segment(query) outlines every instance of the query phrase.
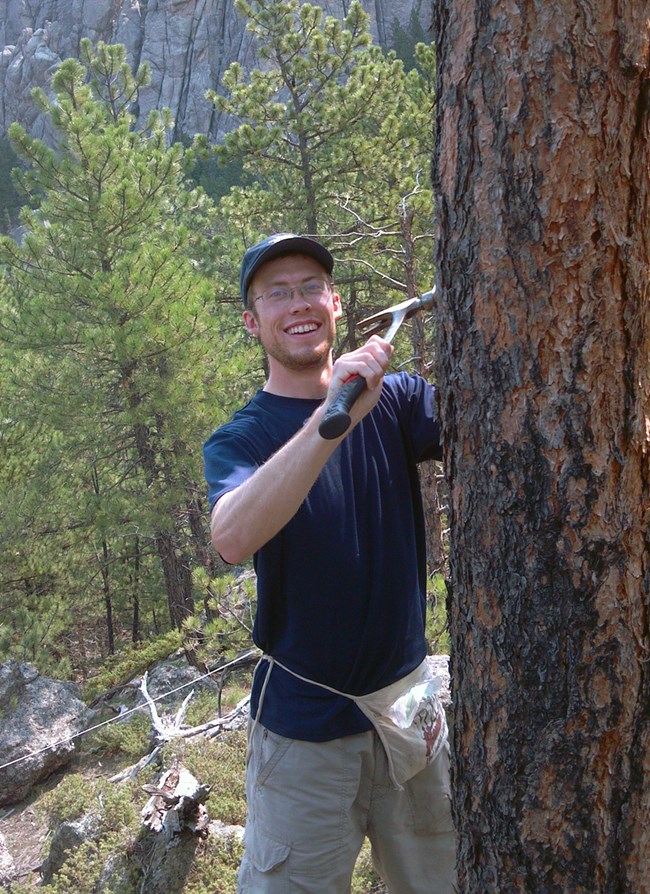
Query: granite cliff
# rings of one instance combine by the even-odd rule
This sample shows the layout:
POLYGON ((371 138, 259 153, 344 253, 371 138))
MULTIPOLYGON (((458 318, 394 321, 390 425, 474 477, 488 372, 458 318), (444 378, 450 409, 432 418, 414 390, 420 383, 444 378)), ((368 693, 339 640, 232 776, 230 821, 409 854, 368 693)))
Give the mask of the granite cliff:
MULTIPOLYGON (((81 39, 88 36, 92 42, 120 43, 126 45, 129 61, 134 68, 146 61, 151 67, 151 84, 140 97, 139 115, 142 120, 152 108, 165 106, 171 109, 176 125, 176 138, 182 134, 207 133, 214 141, 226 126, 205 98, 206 89, 216 87, 229 64, 238 60, 247 70, 255 64, 255 49, 243 19, 235 9, 233 0, 0 0, 0 42, 3 48, 0 64, 0 136, 13 121, 18 121, 36 136, 47 138, 44 122, 33 105, 30 94, 35 85, 47 89, 48 79, 61 60, 77 56, 81 39)), ((370 16, 373 35, 380 44, 389 46, 396 21, 406 28, 414 11, 426 29, 431 5, 425 0, 362 0, 362 4, 370 16)), ((350 0, 321 0, 326 14, 342 17, 346 14, 350 0)))

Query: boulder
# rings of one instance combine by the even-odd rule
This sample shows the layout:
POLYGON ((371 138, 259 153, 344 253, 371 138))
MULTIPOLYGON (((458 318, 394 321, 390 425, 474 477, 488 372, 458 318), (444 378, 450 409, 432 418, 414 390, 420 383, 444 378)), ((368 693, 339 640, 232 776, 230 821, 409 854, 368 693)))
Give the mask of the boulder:
POLYGON ((208 692, 216 696, 219 689, 217 681, 218 675, 206 676, 194 667, 189 665, 183 653, 177 654, 155 664, 149 669, 147 684, 148 692, 154 700, 160 698, 158 709, 160 714, 174 714, 192 690, 197 694, 201 692, 208 692))
MULTIPOLYGON (((197 695, 201 692, 208 692, 214 696, 216 706, 219 689, 218 675, 205 677, 202 672, 189 665, 184 653, 180 652, 151 666, 148 671, 147 688, 150 696, 157 704, 159 715, 174 715, 192 690, 197 695)), ((139 688, 141 679, 136 678, 107 699, 102 699, 115 713, 125 713, 142 704, 145 715, 149 713, 139 688)), ((138 716, 139 712, 125 716, 127 722, 138 716)))
POLYGON ((37 669, 29 664, 20 664, 12 660, 0 665, 0 766, 0 806, 18 803, 28 796, 33 787, 56 770, 69 764, 76 750, 75 736, 92 723, 93 715, 82 702, 79 688, 74 683, 57 681, 41 677, 37 669))
POLYGON ((98 841, 101 833, 101 824, 100 819, 97 815, 90 813, 74 821, 67 821, 58 826, 52 840, 48 855, 42 866, 42 880, 45 885, 50 884, 55 876, 62 868, 69 855, 87 841, 98 841))

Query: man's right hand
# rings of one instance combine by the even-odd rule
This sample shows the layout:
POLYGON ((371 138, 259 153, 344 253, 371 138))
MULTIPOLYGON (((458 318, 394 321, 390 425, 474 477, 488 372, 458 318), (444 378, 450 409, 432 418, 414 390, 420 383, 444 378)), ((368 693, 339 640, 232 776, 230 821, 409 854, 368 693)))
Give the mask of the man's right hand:
POLYGON ((384 376, 388 368, 394 347, 378 335, 373 335, 366 343, 355 350, 342 355, 334 364, 325 405, 325 410, 347 380, 357 375, 363 377, 367 386, 350 410, 351 427, 357 424, 378 402, 381 392, 384 376))

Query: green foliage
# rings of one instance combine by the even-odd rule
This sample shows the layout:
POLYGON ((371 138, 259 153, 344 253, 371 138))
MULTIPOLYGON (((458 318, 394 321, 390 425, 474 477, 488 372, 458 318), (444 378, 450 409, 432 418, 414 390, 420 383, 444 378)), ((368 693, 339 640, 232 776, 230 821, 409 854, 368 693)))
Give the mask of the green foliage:
POLYGON ((212 789, 208 802, 209 813, 226 823, 244 825, 246 816, 245 779, 246 731, 225 732, 221 737, 213 739, 199 739, 194 742, 178 742, 166 747, 163 752, 163 761, 168 763, 173 753, 181 757, 182 762, 199 781, 212 785, 212 789))
POLYGON ((116 720, 101 727, 87 736, 83 746, 85 751, 98 752, 108 757, 118 756, 136 762, 149 752, 151 744, 151 721, 148 708, 144 705, 142 710, 138 711, 121 721, 116 720))
POLYGON ((209 613, 207 620, 202 625, 202 634, 203 642, 198 651, 201 658, 206 664, 211 665, 222 658, 233 658, 239 653, 252 647, 252 630, 256 607, 256 582, 254 577, 245 577, 238 581, 232 574, 210 579, 201 569, 195 573, 195 581, 200 583, 206 589, 208 596, 206 607, 209 613))
POLYGON ((416 48, 418 44, 427 42, 427 38, 419 18, 417 9, 415 5, 411 10, 407 27, 402 26, 397 16, 393 18, 390 43, 397 55, 403 62, 406 70, 410 70, 417 65, 416 48))
POLYGON ((109 837, 118 830, 122 836, 125 833, 135 836, 140 830, 141 822, 140 807, 144 798, 138 784, 124 784, 118 785, 108 782, 103 782, 98 788, 97 798, 101 805, 102 810, 101 815, 102 829, 109 837))
POLYGON ((182 644, 183 635, 179 631, 171 630, 163 634, 151 639, 145 643, 126 646, 118 653, 105 659, 97 674, 89 680, 85 689, 85 697, 89 701, 113 686, 120 684, 142 673, 153 664, 167 658, 179 649, 182 644))
POLYGON ((86 841, 70 853, 61 869, 47 889, 50 894, 68 894, 73 891, 77 894, 95 894, 107 854, 96 842, 86 841))
MULTIPOLYGON (((51 831, 62 823, 77 820, 90 813, 97 817, 98 827, 97 840, 86 842, 69 854, 63 866, 47 889, 55 894, 67 894, 71 891, 92 894, 97 890, 97 884, 109 855, 127 852, 140 832, 140 810, 145 797, 138 787, 133 785, 115 785, 104 779, 94 780, 85 775, 76 774, 67 777, 53 790, 45 794, 37 804, 37 811, 46 817, 51 831)), ((33 890, 28 884, 24 892, 33 890)))
POLYGON ((65 643, 62 639, 68 629, 68 610, 63 601, 57 598, 43 599, 43 588, 37 587, 20 602, 13 605, 11 621, 0 626, 0 661, 10 658, 36 665, 42 674, 57 679, 67 680, 75 678, 70 656, 64 651, 65 643), (52 647, 48 648, 46 644, 52 643, 52 647))
POLYGON ((243 179, 243 170, 241 160, 236 158, 231 161, 222 161, 218 158, 209 156, 205 153, 201 153, 197 158, 189 174, 190 178, 196 185, 201 187, 208 197, 216 202, 225 196, 235 187, 241 184, 243 179))
POLYGON ((429 582, 427 593, 427 615, 425 635, 432 654, 450 654, 450 641, 446 606, 447 592, 444 577, 437 573, 429 582))
POLYGON ((34 98, 49 118, 58 143, 52 148, 32 138, 17 124, 9 130, 13 145, 25 166, 19 178, 34 207, 24 209, 21 218, 25 233, 22 245, 0 238, 0 262, 5 266, 0 295, 0 368, 3 380, 3 413, 0 422, 0 532, 11 560, 0 568, 0 608, 21 604, 25 614, 4 626, 2 644, 31 657, 41 650, 40 666, 56 664, 62 635, 88 617, 95 658, 131 636, 136 618, 140 636, 192 614, 194 596, 187 570, 207 553, 200 444, 221 417, 219 399, 208 401, 208 389, 229 375, 228 340, 218 325, 211 306, 214 290, 210 278, 210 201, 186 180, 183 146, 169 146, 169 113, 152 112, 146 130, 135 130, 129 109, 147 80, 146 69, 133 74, 125 63, 125 48, 100 45, 94 50, 86 40, 80 61, 66 59, 51 80, 54 100, 37 91, 34 98), (105 636, 97 638, 97 618, 105 614, 105 636))
POLYGON ((216 712, 216 699, 214 693, 204 690, 195 694, 188 706, 185 716, 185 724, 189 727, 200 726, 215 718, 216 712))
POLYGON ((83 773, 69 774, 53 789, 42 796, 38 803, 38 812, 46 818, 50 830, 63 823, 77 820, 89 812, 98 815, 101 834, 105 835, 118 828, 123 829, 137 830, 139 823, 138 812, 133 800, 136 789, 130 785, 115 785, 104 779, 93 780, 83 773))
POLYGON ((237 875, 243 852, 243 845, 234 838, 226 840, 208 837, 206 841, 200 844, 196 853, 196 857, 184 886, 184 894, 236 894, 237 875))
POLYGON ((381 894, 387 890, 377 874, 373 868, 369 842, 366 840, 358 857, 353 876, 351 885, 350 894, 381 894))
MULTIPOLYGON (((254 228, 258 228, 263 219, 281 208, 288 228, 311 233, 319 233, 317 202, 332 171, 334 144, 350 138, 362 126, 373 90, 370 84, 355 93, 339 86, 341 79, 350 77, 357 69, 359 51, 370 44, 366 15, 358 2, 353 2, 344 26, 336 19, 323 17, 322 8, 305 4, 299 8, 296 0, 288 2, 238 1, 237 10, 248 18, 248 27, 257 38, 259 54, 266 64, 264 68, 252 72, 249 84, 244 83, 241 66, 235 62, 223 77, 224 94, 210 92, 210 96, 219 110, 241 120, 243 125, 226 136, 218 154, 223 159, 242 158, 244 170, 254 176, 257 186, 252 188, 253 201, 247 201, 245 209, 239 207, 239 221, 252 212, 254 228)), ((233 191, 232 212, 247 194, 246 189, 233 191)), ((349 163, 349 158, 334 161, 340 175, 349 163)))
MULTIPOLYGON (((241 671, 226 678, 222 692, 221 701, 221 715, 226 714, 231 710, 249 694, 252 683, 252 671, 241 671)), ((217 700, 214 693, 205 690, 196 694, 190 702, 185 717, 185 724, 190 727, 203 725, 217 716, 217 700)))
POLYGON ((94 788, 82 774, 72 774, 66 775, 56 788, 43 795, 39 801, 38 809, 47 819, 49 828, 53 829, 59 824, 75 820, 87 813, 94 803, 94 788))

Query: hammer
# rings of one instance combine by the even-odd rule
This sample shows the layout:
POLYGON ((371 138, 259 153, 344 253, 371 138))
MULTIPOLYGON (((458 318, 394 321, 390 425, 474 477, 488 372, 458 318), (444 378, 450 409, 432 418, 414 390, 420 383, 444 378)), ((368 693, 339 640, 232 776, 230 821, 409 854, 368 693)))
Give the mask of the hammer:
MULTIPOLYGON (((363 337, 368 338, 374 334, 378 334, 386 330, 383 336, 385 341, 390 343, 404 321, 419 311, 432 309, 434 300, 435 288, 417 298, 412 298, 377 313, 360 321, 356 326, 363 337)), ((365 379, 357 374, 346 381, 330 403, 319 426, 319 434, 325 439, 335 439, 346 432, 351 422, 349 411, 366 387, 365 379)))

